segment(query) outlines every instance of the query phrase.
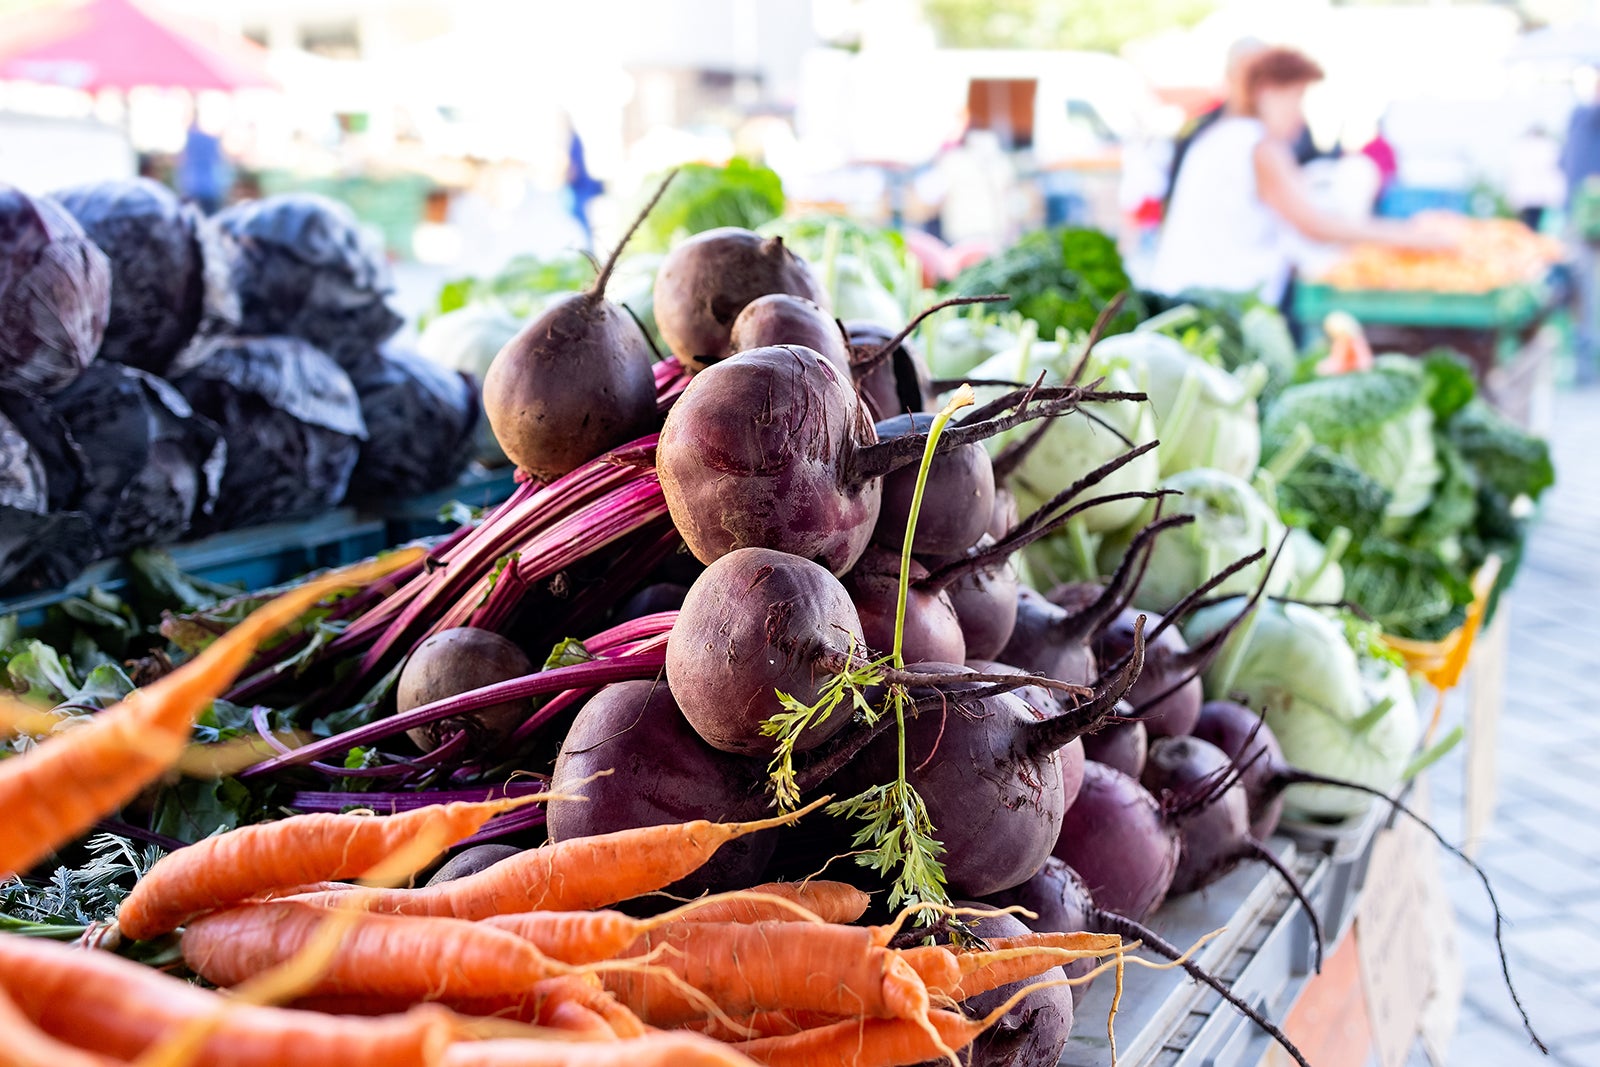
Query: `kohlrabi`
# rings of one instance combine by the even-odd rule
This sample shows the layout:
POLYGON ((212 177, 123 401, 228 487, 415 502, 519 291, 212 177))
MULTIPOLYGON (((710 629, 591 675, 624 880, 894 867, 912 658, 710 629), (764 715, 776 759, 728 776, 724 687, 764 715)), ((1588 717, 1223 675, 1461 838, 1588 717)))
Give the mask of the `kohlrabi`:
MULTIPOLYGON (((1250 485, 1229 473, 1200 467, 1164 478, 1158 487, 1181 494, 1165 498, 1162 515, 1186 514, 1195 516, 1195 521, 1156 540, 1147 569, 1132 600, 1135 607, 1164 614, 1194 588, 1235 560, 1265 549, 1267 556, 1229 576, 1216 590, 1219 595, 1254 591, 1272 565, 1265 592, 1278 596, 1287 590, 1291 570, 1281 559, 1273 566, 1271 558, 1285 529, 1270 507, 1250 485)), ((1099 548, 1098 570, 1109 573, 1123 556, 1141 522, 1108 536, 1099 548)))
POLYGON ((1163 476, 1190 469, 1205 467, 1222 470, 1244 480, 1250 478, 1260 461, 1261 445, 1256 398, 1266 380, 1265 368, 1251 363, 1230 374, 1187 350, 1181 343, 1167 335, 1142 329, 1106 338, 1097 345, 1095 355, 1102 363, 1125 368, 1138 390, 1147 393, 1160 443, 1160 469, 1163 476))

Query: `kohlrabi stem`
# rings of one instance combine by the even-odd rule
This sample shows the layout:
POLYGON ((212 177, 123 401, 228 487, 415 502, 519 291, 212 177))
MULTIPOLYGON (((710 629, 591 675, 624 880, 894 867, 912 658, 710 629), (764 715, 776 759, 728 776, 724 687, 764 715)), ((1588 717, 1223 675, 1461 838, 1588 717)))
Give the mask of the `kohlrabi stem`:
POLYGON ((1036 321, 1029 319, 1025 321, 1019 337, 1016 377, 1020 380, 1025 380, 1031 359, 1032 348, 1037 338, 1038 326, 1036 321))
POLYGON ((1316 443, 1312 432, 1305 423, 1298 423, 1289 438, 1268 462, 1262 465, 1262 469, 1271 475, 1276 482, 1281 482, 1298 467, 1307 454, 1316 443))
POLYGON ((1337 565, 1351 543, 1351 532, 1346 528, 1340 525, 1331 531, 1325 544, 1323 553, 1316 568, 1296 582, 1288 595, 1303 599, 1329 569, 1337 565))
MULTIPOLYGON (((956 412, 975 403, 975 395, 970 386, 963 385, 954 393, 949 401, 935 416, 929 429, 909 511, 900 562, 892 661, 896 668, 903 669, 905 665, 902 651, 913 541, 927 479, 940 437, 947 423, 956 412)), ((902 724, 901 733, 902 779, 904 776, 904 730, 902 724)))
MULTIPOLYGON (((1200 373, 1189 373, 1184 376, 1161 427, 1161 438, 1174 444, 1181 440, 1200 402, 1201 382, 1200 373)), ((1148 374, 1146 380, 1140 381, 1140 387, 1148 392, 1148 374)))
POLYGON ((1066 533, 1072 547, 1083 580, 1092 581, 1096 579, 1099 573, 1095 547, 1092 534, 1088 530, 1086 521, 1082 515, 1075 515, 1066 525, 1066 533))

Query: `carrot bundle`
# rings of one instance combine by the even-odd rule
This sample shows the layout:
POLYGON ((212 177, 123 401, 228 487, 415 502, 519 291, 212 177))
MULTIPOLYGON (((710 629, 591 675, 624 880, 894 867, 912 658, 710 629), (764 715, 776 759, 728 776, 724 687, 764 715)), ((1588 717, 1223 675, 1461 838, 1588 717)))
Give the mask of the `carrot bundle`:
POLYGON ((179 760, 188 744, 194 720, 244 669, 260 644, 328 595, 347 587, 368 582, 415 559, 421 549, 401 552, 305 583, 258 608, 194 658, 158 680, 137 690, 83 723, 17 757, 0 762, 0 810, 8 814, 0 823, 0 876, 29 869, 63 843, 90 829, 96 820, 117 809, 179 760))
POLYGON ((189 919, 276 890, 362 876, 404 845, 427 834, 443 849, 475 834, 492 816, 540 797, 429 806, 390 816, 318 814, 297 815, 275 822, 240 827, 165 856, 150 869, 120 906, 116 921, 125 937, 147 939, 172 931, 189 919))

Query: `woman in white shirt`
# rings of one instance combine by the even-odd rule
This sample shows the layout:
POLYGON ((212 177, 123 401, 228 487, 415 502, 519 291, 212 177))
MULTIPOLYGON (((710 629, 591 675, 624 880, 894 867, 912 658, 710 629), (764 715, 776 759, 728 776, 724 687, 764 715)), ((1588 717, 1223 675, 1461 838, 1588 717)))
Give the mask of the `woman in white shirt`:
POLYGON ((1251 59, 1244 75, 1244 94, 1239 113, 1226 114, 1201 133, 1190 146, 1172 193, 1151 276, 1152 289, 1174 294, 1193 287, 1254 292, 1271 305, 1282 302, 1291 271, 1292 233, 1320 243, 1372 242, 1404 247, 1437 248, 1448 242, 1425 223, 1343 218, 1320 209, 1308 191, 1293 149, 1305 126, 1303 102, 1306 89, 1324 76, 1320 67, 1303 53, 1287 48, 1268 48, 1251 59))

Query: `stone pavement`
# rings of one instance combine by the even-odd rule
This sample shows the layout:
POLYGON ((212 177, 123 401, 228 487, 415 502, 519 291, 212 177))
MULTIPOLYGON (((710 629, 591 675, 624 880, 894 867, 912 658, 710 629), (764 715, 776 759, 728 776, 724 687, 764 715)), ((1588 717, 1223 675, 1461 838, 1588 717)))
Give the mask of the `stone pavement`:
MULTIPOLYGON (((1506 932, 1513 977, 1536 1028, 1551 1046, 1552 1057, 1541 1056, 1524 1035, 1499 975, 1487 900, 1475 876, 1448 856, 1440 860, 1456 910, 1467 986, 1460 1024, 1449 1058, 1449 1067, 1600 1067, 1600 390, 1592 387, 1558 396, 1551 428, 1559 483, 1548 493, 1509 606, 1510 630, 1498 764, 1498 802, 1494 826, 1478 849, 1511 926, 1506 932)), ((1460 841, 1461 760, 1459 751, 1429 774, 1438 824, 1449 840, 1460 841)))

